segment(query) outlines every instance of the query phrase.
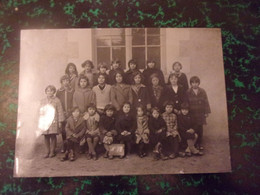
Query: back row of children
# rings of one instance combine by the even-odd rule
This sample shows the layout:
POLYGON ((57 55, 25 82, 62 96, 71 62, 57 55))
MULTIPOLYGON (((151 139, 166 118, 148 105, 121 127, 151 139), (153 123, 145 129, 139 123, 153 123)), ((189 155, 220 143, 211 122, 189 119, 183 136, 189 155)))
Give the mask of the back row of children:
POLYGON ((126 154, 131 151, 133 139, 138 146, 138 153, 140 157, 146 156, 147 146, 152 144, 154 149, 155 158, 160 159, 174 158, 178 155, 184 155, 179 148, 180 143, 185 147, 187 155, 194 154, 202 154, 202 146, 203 126, 210 111, 207 95, 204 89, 200 88, 200 79, 196 76, 190 77, 190 82, 191 88, 188 88, 188 83, 186 75, 180 71, 183 66, 178 62, 173 63, 173 73, 170 74, 167 85, 164 81, 164 76, 160 69, 155 68, 155 61, 147 61, 147 68, 142 73, 138 70, 136 60, 129 60, 129 70, 125 72, 120 68, 120 62, 116 60, 112 62, 112 68, 107 75, 107 69, 104 63, 100 64, 98 74, 92 74, 93 63, 88 60, 82 64, 84 71, 78 76, 76 65, 69 63, 65 71, 66 75, 62 76, 60 80, 61 84, 61 88, 56 91, 55 86, 48 86, 45 91, 48 97, 42 102, 47 103, 54 104, 59 123, 56 124, 57 132, 49 131, 44 132, 47 151, 46 157, 55 157, 56 137, 60 126, 64 144, 62 152, 66 152, 63 160, 75 160, 75 145, 87 143, 88 147, 88 159, 97 159, 96 147, 99 142, 103 142, 106 150, 105 157, 109 157, 109 145, 115 141, 126 144, 126 154))

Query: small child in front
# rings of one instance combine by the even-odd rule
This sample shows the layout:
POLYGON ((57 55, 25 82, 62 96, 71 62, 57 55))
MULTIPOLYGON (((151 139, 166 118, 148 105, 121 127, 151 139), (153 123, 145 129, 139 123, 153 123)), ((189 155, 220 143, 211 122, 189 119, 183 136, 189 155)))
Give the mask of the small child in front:
POLYGON ((118 140, 119 140, 121 144, 125 144, 127 153, 130 154, 131 150, 131 146, 133 138, 135 122, 135 117, 132 115, 131 110, 131 104, 128 102, 127 102, 123 104, 122 109, 118 114, 116 121, 116 129, 118 133, 118 140))
POLYGON ((160 115, 160 109, 156 107, 155 107, 151 109, 151 115, 149 118, 148 123, 148 127, 150 131, 150 140, 152 144, 154 149, 153 148, 154 158, 155 160, 159 160, 160 158, 163 160, 167 160, 168 158, 163 153, 163 152, 165 148, 165 144, 164 144, 166 136, 166 131, 167 127, 165 122, 163 118, 160 115))
POLYGON ((75 159, 75 151, 76 147, 80 142, 80 141, 84 136, 86 129, 85 122, 82 116, 81 115, 80 110, 78 107, 74 107, 71 111, 72 111, 72 115, 67 119, 67 123, 65 128, 66 132, 67 149, 65 153, 65 156, 60 160, 63 161, 67 160, 74 161, 75 159))
POLYGON ((99 127, 101 135, 101 140, 103 141, 104 147, 106 151, 104 155, 104 158, 108 158, 112 160, 113 156, 109 156, 109 150, 110 146, 114 141, 117 134, 117 132, 115 129, 115 124, 116 120, 115 115, 115 107, 111 104, 109 104, 105 106, 104 113, 106 114, 102 115, 101 114, 100 120, 99 127))
POLYGON ((192 124, 192 120, 189 114, 189 105, 186 103, 182 103, 181 106, 181 113, 182 114, 178 115, 178 129, 181 137, 184 142, 186 142, 187 147, 185 151, 185 152, 187 156, 191 156, 191 154, 199 155, 203 155, 203 153, 195 148, 195 146, 194 146, 197 140, 198 136, 195 132, 192 124))
POLYGON ((86 120, 86 135, 85 135, 89 150, 88 154, 87 155, 87 159, 89 160, 93 158, 93 160, 97 160, 97 158, 96 147, 99 141, 100 137, 99 125, 100 117, 96 111, 97 111, 96 106, 92 103, 88 105, 87 110, 83 118, 86 120))
POLYGON ((147 150, 147 146, 149 143, 149 136, 150 132, 148 128, 148 118, 146 114, 145 116, 145 110, 143 106, 141 104, 139 107, 138 105, 136 109, 137 111, 136 129, 135 133, 136 139, 136 143, 138 146, 138 153, 139 157, 143 158, 144 157, 147 155, 146 150, 147 150))
POLYGON ((172 102, 169 101, 165 103, 165 111, 162 115, 162 117, 166 123, 167 127, 166 136, 166 142, 168 146, 167 148, 168 148, 167 152, 169 156, 169 158, 173 159, 173 158, 177 157, 177 156, 179 152, 179 143, 181 138, 177 129, 177 117, 173 112, 174 106, 172 102))
POLYGON ((46 126, 44 130, 45 130, 42 134, 44 135, 45 143, 47 150, 47 152, 44 158, 51 158, 55 156, 56 155, 55 148, 56 150, 57 138, 56 136, 60 133, 59 129, 60 129, 64 120, 64 115, 61 103, 59 99, 55 96, 56 90, 56 88, 52 85, 48 85, 45 90, 46 95, 47 97, 41 101, 40 115, 48 115, 48 120, 52 115, 53 117, 49 123, 50 124, 45 123, 48 121, 44 121, 44 126, 48 125, 46 126))
POLYGON ((195 131, 198 135, 198 139, 196 145, 199 150, 203 150, 202 142, 203 132, 203 125, 206 124, 206 118, 211 111, 210 108, 206 91, 203 89, 199 87, 200 83, 200 81, 199 77, 195 76, 194 76, 190 78, 190 83, 191 87, 187 92, 187 97, 190 108, 190 111, 191 117, 193 121, 195 131))

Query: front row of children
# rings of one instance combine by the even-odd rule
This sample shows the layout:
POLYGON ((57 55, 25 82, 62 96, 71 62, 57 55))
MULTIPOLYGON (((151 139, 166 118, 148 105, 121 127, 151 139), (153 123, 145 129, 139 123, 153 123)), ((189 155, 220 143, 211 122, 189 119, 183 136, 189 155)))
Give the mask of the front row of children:
MULTIPOLYGON (((194 154, 202 156, 203 152, 195 148, 195 144, 198 137, 196 131, 197 127, 193 126, 192 120, 189 114, 189 106, 186 102, 181 105, 181 112, 177 115, 173 113, 174 107, 173 102, 167 101, 164 106, 165 110, 164 114, 160 114, 160 110, 156 107, 152 108, 149 116, 146 114, 145 109, 142 105, 132 108, 129 102, 124 103, 121 110, 117 114, 114 105, 109 104, 105 106, 104 112, 101 116, 97 113, 97 109, 95 105, 91 103, 88 105, 86 113, 81 113, 79 107, 74 107, 70 116, 65 124, 66 148, 65 154, 61 161, 69 160, 72 161, 76 160, 75 151, 78 145, 83 146, 88 145, 87 159, 97 160, 97 145, 102 142, 106 151, 103 157, 111 159, 114 157, 109 154, 111 144, 115 143, 124 144, 125 148, 125 156, 131 152, 132 146, 137 145, 138 154, 141 158, 147 155, 148 149, 152 147, 155 160, 161 159, 165 160, 169 158, 173 159, 178 156, 182 156, 194 154), (185 152, 181 152, 180 145, 185 147, 185 152)), ((47 86, 46 91, 48 104, 52 105, 55 109, 60 121, 54 121, 51 126, 45 134, 45 142, 47 149, 46 157, 55 157, 56 137, 62 124, 61 123, 64 118, 62 114, 61 104, 54 95, 56 91, 54 86, 47 86), (49 132, 51 128, 52 132, 49 132)))

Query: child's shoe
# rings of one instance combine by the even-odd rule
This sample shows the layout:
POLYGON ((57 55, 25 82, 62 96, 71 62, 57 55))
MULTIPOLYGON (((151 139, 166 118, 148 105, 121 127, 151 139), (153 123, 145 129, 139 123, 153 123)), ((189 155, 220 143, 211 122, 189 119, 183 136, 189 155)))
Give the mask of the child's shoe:
POLYGON ((189 147, 187 147, 185 151, 185 155, 189 157, 193 156, 192 155, 189 147))
POLYGON ((96 162, 97 158, 97 154, 93 154, 93 160, 95 160, 96 162))
POLYGON ((158 152, 153 152, 153 156, 154 160, 159 160, 160 158, 160 156, 158 152))
POLYGON ((180 152, 179 151, 178 156, 183 157, 185 157, 185 153, 184 152, 180 152))
POLYGON ((66 152, 64 156, 64 157, 61 158, 61 160, 62 162, 68 160, 68 153, 66 152))
POLYGON ((91 160, 92 156, 89 152, 87 155, 87 160, 91 160))
POLYGON ((55 153, 51 153, 49 156, 49 158, 52 158, 56 156, 56 154, 55 153))
POLYGON ((104 158, 108 158, 109 156, 108 157, 108 152, 107 150, 103 156, 104 158))
POLYGON ((173 152, 173 154, 170 154, 169 158, 172 159, 176 158, 176 156, 173 152))
POLYGON ((112 157, 114 156, 110 155, 108 156, 109 160, 112 160, 114 158, 112 157))
POLYGON ((75 159, 75 155, 73 154, 71 154, 70 159, 70 161, 74 161, 75 159))
POLYGON ((49 153, 48 153, 43 157, 45 158, 49 158, 49 153))
POLYGON ((160 155, 160 159, 164 160, 168 160, 168 157, 161 153, 160 155))

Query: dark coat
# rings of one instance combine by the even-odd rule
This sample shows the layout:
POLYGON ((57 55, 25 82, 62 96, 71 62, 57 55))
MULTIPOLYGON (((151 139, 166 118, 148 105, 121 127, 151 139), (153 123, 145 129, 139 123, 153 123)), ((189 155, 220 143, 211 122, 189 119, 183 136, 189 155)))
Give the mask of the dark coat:
POLYGON ((171 85, 168 85, 166 88, 166 93, 167 101, 172 101, 174 104, 174 109, 180 110, 180 107, 183 102, 185 102, 186 98, 185 96, 185 92, 183 88, 184 87, 178 86, 178 89, 176 94, 174 90, 173 90, 171 85))
POLYGON ((158 100, 156 98, 154 94, 154 91, 152 86, 149 86, 148 88, 149 98, 150 96, 151 107, 154 108, 152 107, 157 107, 159 108, 161 113, 164 111, 164 103, 167 99, 166 91, 164 87, 160 87, 161 89, 161 94, 158 100))
POLYGON ((157 144, 158 142, 162 142, 166 137, 166 131, 167 127, 165 122, 163 118, 160 115, 156 120, 153 116, 149 117, 148 122, 148 127, 150 131, 150 139, 153 144, 157 144), (162 133, 156 134, 156 131, 160 130, 158 129, 163 129, 162 133))
POLYGON ((86 125, 85 121, 81 116, 76 122, 73 117, 74 116, 70 116, 67 121, 67 123, 65 127, 66 135, 67 139, 70 139, 75 142, 79 143, 82 138, 83 138, 86 131, 86 125), (73 133, 74 135, 72 138, 73 133))
POLYGON ((131 86, 132 93, 133 97, 133 107, 135 107, 139 104, 143 105, 146 109, 147 104, 150 104, 151 103, 148 90, 146 86, 142 85, 141 86, 137 93, 133 89, 134 86, 131 86))
POLYGON ((165 81, 164 76, 161 70, 160 70, 156 68, 148 68, 143 71, 144 80, 144 84, 148 87, 152 85, 150 76, 153 74, 157 74, 159 78, 159 85, 164 86, 165 86, 165 81))
POLYGON ((115 126, 116 118, 112 116, 113 117, 109 117, 105 115, 102 115, 100 118, 99 127, 100 131, 108 131, 115 130, 115 126))
POLYGON ((182 139, 186 140, 189 139, 194 139, 195 137, 195 132, 194 134, 188 133, 187 134, 187 130, 192 129, 194 129, 194 124, 193 126, 192 120, 190 114, 184 115, 181 113, 177 118, 178 130, 182 139))
POLYGON ((65 117, 68 118, 70 112, 73 107, 73 96, 74 92, 73 88, 67 89, 66 89, 62 87, 63 88, 58 89, 56 94, 56 98, 57 96, 61 102, 65 117))
POLYGON ((118 133, 118 137, 119 141, 129 141, 131 142, 133 138, 135 130, 136 119, 135 118, 131 113, 127 114, 127 115, 121 111, 120 111, 117 116, 116 122, 115 125, 116 129, 118 133), (127 136, 124 136, 120 134, 124 131, 126 131, 125 130, 131 132, 131 134, 127 136))
POLYGON ((188 89, 187 94, 187 98, 190 108, 190 112, 194 125, 201 125, 206 124, 206 119, 205 114, 209 114, 211 112, 209 104, 207 95, 205 90, 199 87, 198 89, 198 93, 197 96, 194 92, 192 88, 188 89))

